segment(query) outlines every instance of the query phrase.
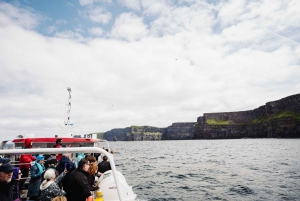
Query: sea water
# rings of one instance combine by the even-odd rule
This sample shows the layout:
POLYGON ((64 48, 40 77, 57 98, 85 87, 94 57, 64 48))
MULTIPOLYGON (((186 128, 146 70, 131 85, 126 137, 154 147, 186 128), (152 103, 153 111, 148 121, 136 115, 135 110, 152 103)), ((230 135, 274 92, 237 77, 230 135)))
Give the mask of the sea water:
POLYGON ((111 148, 116 151, 114 156, 117 170, 123 173, 128 184, 133 187, 134 194, 137 194, 137 200, 144 201, 164 201, 179 200, 186 201, 209 200, 225 200, 229 201, 236 200, 270 200, 274 201, 278 200, 300 200, 300 139, 237 139, 235 140, 197 140, 175 141, 155 141, 113 142, 110 143, 111 148))

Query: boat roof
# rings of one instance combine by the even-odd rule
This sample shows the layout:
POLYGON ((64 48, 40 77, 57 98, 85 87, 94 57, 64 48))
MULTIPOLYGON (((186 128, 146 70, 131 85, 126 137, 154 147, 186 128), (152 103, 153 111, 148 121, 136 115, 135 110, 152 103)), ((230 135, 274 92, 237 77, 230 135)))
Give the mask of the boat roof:
MULTIPOLYGON (((33 137, 35 138, 30 138, 33 139, 33 143, 56 143, 57 138, 58 139, 63 139, 61 140, 65 143, 75 143, 86 142, 84 143, 91 142, 99 142, 99 140, 98 139, 90 138, 74 138, 64 137, 54 138, 56 137, 48 138, 39 138, 33 137)), ((25 139, 27 138, 19 138, 21 139, 16 139, 12 140, 12 142, 17 143, 25 143, 25 139)))

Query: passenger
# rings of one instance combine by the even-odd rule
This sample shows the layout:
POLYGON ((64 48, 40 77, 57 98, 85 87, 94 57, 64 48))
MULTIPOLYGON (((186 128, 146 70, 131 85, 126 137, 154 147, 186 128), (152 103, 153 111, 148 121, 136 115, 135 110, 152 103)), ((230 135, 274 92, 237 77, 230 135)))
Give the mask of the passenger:
POLYGON ((45 158, 46 162, 44 163, 45 169, 48 169, 50 161, 52 161, 52 159, 55 159, 57 162, 56 155, 54 154, 50 154, 52 155, 48 155, 48 159, 47 160, 45 156, 45 158))
POLYGON ((78 167, 78 165, 79 161, 83 158, 85 158, 85 155, 83 153, 79 152, 76 159, 76 167, 78 167))
POLYGON ((10 163, 11 159, 10 161, 10 158, 0 158, 0 165, 10 163))
POLYGON ((114 158, 114 151, 112 150, 110 151, 112 158, 114 158))
POLYGON ((88 177, 88 172, 87 172, 90 166, 90 162, 85 158, 83 158, 79 163, 78 168, 70 174, 70 175, 68 183, 69 188, 67 190, 66 188, 67 195, 66 193, 67 200, 74 201, 86 201, 86 199, 91 199, 91 194, 88 182, 87 175, 88 177))
POLYGON ((88 175, 87 177, 90 189, 90 191, 95 191, 99 189, 99 186, 97 185, 95 185, 95 175, 97 172, 98 168, 96 160, 97 159, 93 156, 88 156, 87 159, 89 160, 90 164, 90 166, 88 170, 88 175))
POLYGON ((45 201, 51 201, 54 197, 63 195, 63 193, 59 187, 57 183, 62 180, 62 179, 66 174, 66 172, 65 171, 61 173, 57 178, 56 176, 55 169, 51 168, 50 168, 45 172, 44 177, 45 180, 41 183, 40 188, 41 191, 40 200, 45 201))
POLYGON ((16 201, 20 200, 19 182, 21 178, 22 174, 20 169, 18 168, 20 167, 14 167, 13 171, 12 182, 14 183, 13 196, 13 200, 16 201))
MULTIPOLYGON (((56 148, 62 148, 62 142, 63 142, 61 138, 58 138, 56 141, 55 149, 56 148)), ((62 156, 62 154, 58 154, 57 153, 56 158, 59 162, 62 156)))
POLYGON ((4 164, 2 163, 0 167, 0 200, 3 201, 12 201, 13 199, 13 185, 14 185, 12 181, 13 171, 13 166, 9 163, 4 164))
POLYGON ((67 191, 68 187, 68 179, 70 175, 71 172, 76 169, 76 167, 74 163, 70 160, 71 156, 71 154, 69 153, 64 153, 56 168, 56 169, 60 175, 65 169, 68 171, 68 172, 64 178, 62 179, 61 184, 64 190, 67 191))
MULTIPOLYGON (((106 155, 102 154, 98 157, 98 164, 102 162, 103 160, 103 156, 104 156, 106 155)), ((110 151, 104 147, 102 149, 108 152, 110 151)))
POLYGON ((41 155, 40 154, 37 158, 37 162, 33 165, 31 167, 31 178, 29 183, 27 197, 29 197, 31 201, 32 200, 37 200, 37 199, 40 195, 40 188, 42 175, 45 170, 45 168, 43 164, 44 162, 44 157, 41 155))
POLYGON ((98 164, 98 172, 100 172, 100 175, 109 170, 111 170, 110 162, 108 161, 106 160, 108 160, 107 156, 103 156, 103 160, 102 162, 98 164))
MULTIPOLYGON (((20 182, 20 190, 22 190, 25 182, 28 177, 29 173, 29 171, 31 164, 30 164, 31 162, 36 160, 36 157, 35 157, 30 154, 22 154, 19 161, 20 165, 19 165, 22 175, 20 182)), ((27 149, 31 149, 32 147, 33 139, 29 138, 26 138, 25 140, 25 144, 24 148, 27 149)))
MULTIPOLYGON (((53 169, 55 172, 56 177, 58 177, 59 174, 57 170, 56 171, 57 164, 58 166, 58 161, 56 159, 52 159, 47 161, 48 163, 48 168, 45 167, 46 171, 44 173, 49 169, 53 169)), ((44 174, 42 177, 42 182, 44 179, 44 174)))

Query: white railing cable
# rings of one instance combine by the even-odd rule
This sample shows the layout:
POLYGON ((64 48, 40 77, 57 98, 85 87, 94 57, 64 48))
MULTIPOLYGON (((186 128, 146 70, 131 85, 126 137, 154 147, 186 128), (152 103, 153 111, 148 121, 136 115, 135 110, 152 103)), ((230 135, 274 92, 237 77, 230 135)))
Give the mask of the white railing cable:
POLYGON ((114 160, 110 153, 107 152, 101 148, 93 147, 71 147, 69 148, 48 148, 28 149, 12 149, 0 150, 0 154, 38 154, 45 153, 49 154, 54 153, 74 153, 78 152, 85 153, 99 153, 103 154, 107 156, 110 163, 114 178, 117 188, 118 194, 120 201, 121 201, 125 200, 122 198, 120 182, 119 181, 117 171, 116 169, 114 160))

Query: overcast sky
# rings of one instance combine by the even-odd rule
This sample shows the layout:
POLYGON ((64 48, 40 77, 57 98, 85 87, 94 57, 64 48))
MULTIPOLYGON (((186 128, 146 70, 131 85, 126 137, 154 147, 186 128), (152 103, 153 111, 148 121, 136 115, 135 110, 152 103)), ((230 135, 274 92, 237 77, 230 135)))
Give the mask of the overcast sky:
POLYGON ((74 124, 74 134, 108 131, 114 128, 124 128, 132 125, 166 127, 175 122, 196 122, 197 117, 209 112, 227 112, 251 110, 271 101, 280 99, 300 92, 300 0, 202 0, 73 0, 25 0, 5 1, 1 0, 0 5, 0 138, 12 139, 18 135, 53 136, 60 133, 59 125, 63 123, 65 116, 65 105, 68 97, 67 86, 72 88, 72 97, 71 120, 74 124))

